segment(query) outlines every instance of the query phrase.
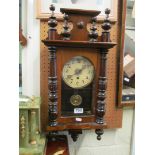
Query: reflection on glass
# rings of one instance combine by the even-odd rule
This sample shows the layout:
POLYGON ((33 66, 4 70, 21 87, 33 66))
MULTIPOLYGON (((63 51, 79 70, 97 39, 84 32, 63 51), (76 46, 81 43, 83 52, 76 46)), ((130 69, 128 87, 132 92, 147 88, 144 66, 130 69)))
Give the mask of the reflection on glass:
POLYGON ((57 3, 59 1, 57 0, 52 0, 52 3, 57 3))
POLYGON ((97 5, 102 5, 103 4, 103 0, 90 0, 92 1, 88 0, 52 0, 52 3, 58 3, 59 4, 63 3, 70 4, 68 3, 73 4, 81 4, 88 5, 92 4, 97 5))
POLYGON ((116 0, 49 0, 51 1, 40 0, 41 2, 41 12, 48 13, 50 13, 49 9, 49 5, 50 7, 51 3, 54 4, 55 8, 55 13, 60 13, 60 8, 67 8, 76 9, 93 10, 97 10, 101 11, 101 14, 99 15, 104 15, 104 13, 105 15, 104 10, 107 8, 111 9, 111 16, 113 16, 116 8, 117 8, 117 4, 116 0))
POLYGON ((126 18, 125 36, 124 51, 124 62, 123 67, 124 71, 123 82, 122 99, 123 102, 134 101, 135 99, 135 25, 134 10, 134 1, 128 0, 127 1, 126 18))

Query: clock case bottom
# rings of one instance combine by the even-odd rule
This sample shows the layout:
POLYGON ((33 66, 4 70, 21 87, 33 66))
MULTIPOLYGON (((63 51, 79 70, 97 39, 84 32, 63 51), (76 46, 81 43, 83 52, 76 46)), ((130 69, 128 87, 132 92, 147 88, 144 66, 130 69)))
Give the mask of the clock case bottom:
POLYGON ((60 123, 62 124, 57 124, 57 126, 47 126, 46 130, 47 130, 48 134, 49 133, 47 137, 49 141, 53 140, 54 141, 58 139, 56 138, 58 135, 58 131, 63 131, 67 130, 71 136, 74 142, 76 142, 79 136, 79 134, 82 134, 82 130, 96 129, 95 130, 96 135, 97 133, 97 140, 101 140, 101 136, 104 132, 103 129, 107 128, 107 124, 106 123, 102 124, 98 124, 93 122, 94 123, 70 123, 66 124, 60 123))

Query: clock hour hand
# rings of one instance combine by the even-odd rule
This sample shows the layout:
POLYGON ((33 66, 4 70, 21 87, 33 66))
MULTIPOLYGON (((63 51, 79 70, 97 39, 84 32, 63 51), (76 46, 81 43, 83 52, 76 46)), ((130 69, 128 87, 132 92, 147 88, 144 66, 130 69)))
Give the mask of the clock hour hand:
POLYGON ((71 75, 67 75, 67 79, 68 77, 69 79, 73 76, 75 75, 79 75, 80 74, 82 70, 78 70, 80 69, 76 70, 75 69, 75 73, 71 75))
POLYGON ((75 74, 71 75, 67 75, 67 78, 71 79, 70 78, 75 74))
POLYGON ((76 69, 75 71, 75 75, 79 75, 86 67, 86 65, 83 65, 81 69, 76 69))
POLYGON ((70 78, 75 75, 79 75, 86 67, 86 65, 83 65, 81 69, 76 69, 74 73, 75 74, 69 75, 67 75, 67 78, 70 78))

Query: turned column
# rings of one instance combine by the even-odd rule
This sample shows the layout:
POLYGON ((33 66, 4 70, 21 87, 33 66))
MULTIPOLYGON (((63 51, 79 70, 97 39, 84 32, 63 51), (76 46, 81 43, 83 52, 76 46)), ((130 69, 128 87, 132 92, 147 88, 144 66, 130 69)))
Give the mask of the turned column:
MULTIPOLYGON (((108 49, 101 49, 100 52, 100 71, 99 76, 98 89, 97 100, 96 117, 96 123, 100 124, 104 124, 105 122, 104 117, 106 109, 105 107, 106 105, 106 93, 107 81, 106 72, 106 68, 107 62, 106 64, 108 49)), ((95 132, 97 135, 97 139, 100 140, 101 140, 101 136, 104 132, 103 129, 96 129, 95 132)))
MULTIPOLYGON (((48 106, 49 122, 49 126, 56 126, 57 124, 57 120, 56 122, 58 112, 57 105, 58 103, 57 98, 57 81, 56 64, 56 47, 54 46, 48 46, 49 55, 49 59, 50 63, 49 66, 50 70, 49 68, 48 86, 48 106)), ((57 23, 55 15, 54 17, 54 12, 55 8, 52 4, 50 7, 50 9, 52 12, 52 14, 50 18, 49 19, 48 23, 49 27, 48 32, 48 40, 55 40, 56 34, 56 29, 57 23)))
POLYGON ((104 120, 103 118, 105 114, 105 106, 106 90, 106 85, 107 81, 106 72, 106 64, 107 56, 106 58, 108 50, 106 49, 101 49, 100 52, 100 66, 99 81, 98 83, 99 85, 97 99, 97 110, 96 123, 100 124, 104 124, 104 120))
MULTIPOLYGON (((106 73, 107 63, 107 57, 108 49, 106 48, 101 48, 100 51, 100 69, 98 83, 98 88, 97 101, 96 118, 96 123, 100 124, 104 124, 105 122, 104 117, 106 109, 105 107, 106 105, 106 97, 107 79, 106 73)), ((103 22, 102 27, 103 30, 101 38, 102 42, 111 42, 110 35, 110 30, 111 26, 109 18, 110 10, 111 9, 106 9, 105 11, 106 17, 103 22)), ((96 129, 97 139, 100 140, 103 133, 103 129, 96 129)))
POLYGON ((58 100, 57 91, 57 81, 56 64, 56 47, 52 46, 51 46, 49 47, 48 48, 49 53, 50 67, 50 71, 48 79, 48 104, 49 120, 49 126, 56 126, 57 124, 57 120, 56 122, 58 112, 57 105, 58 103, 57 98, 58 100))

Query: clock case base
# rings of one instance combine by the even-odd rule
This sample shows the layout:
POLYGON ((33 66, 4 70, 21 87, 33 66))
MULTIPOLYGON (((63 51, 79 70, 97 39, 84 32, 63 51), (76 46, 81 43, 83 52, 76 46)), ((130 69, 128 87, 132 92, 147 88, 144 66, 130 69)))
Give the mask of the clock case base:
POLYGON ((57 124, 57 126, 48 126, 46 130, 50 133, 50 136, 48 136, 49 141, 50 140, 54 139, 52 140, 55 140, 57 136, 57 131, 63 131, 68 130, 69 134, 73 140, 75 142, 76 142, 79 136, 79 134, 82 134, 82 130, 96 129, 95 130, 96 135, 97 133, 97 140, 101 140, 101 134, 102 136, 104 132, 103 129, 107 128, 107 124, 106 123, 102 124, 92 123, 72 123, 68 124, 57 124))

